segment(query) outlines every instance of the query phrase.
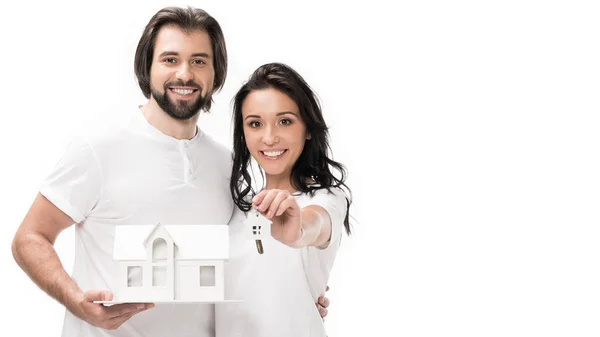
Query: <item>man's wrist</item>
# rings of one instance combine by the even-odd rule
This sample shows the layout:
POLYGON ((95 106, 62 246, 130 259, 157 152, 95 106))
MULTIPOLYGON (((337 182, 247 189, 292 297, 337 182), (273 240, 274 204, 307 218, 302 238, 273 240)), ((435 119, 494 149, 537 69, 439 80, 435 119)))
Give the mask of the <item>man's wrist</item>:
POLYGON ((78 289, 70 292, 65 298, 65 307, 74 315, 82 320, 86 320, 86 316, 83 307, 85 296, 84 292, 78 289))

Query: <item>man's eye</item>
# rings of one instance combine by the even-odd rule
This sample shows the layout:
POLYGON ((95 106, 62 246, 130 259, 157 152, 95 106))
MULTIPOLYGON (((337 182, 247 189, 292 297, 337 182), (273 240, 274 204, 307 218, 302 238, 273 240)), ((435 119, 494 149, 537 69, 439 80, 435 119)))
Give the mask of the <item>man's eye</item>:
POLYGON ((170 63, 175 63, 176 61, 176 59, 172 58, 167 58, 166 57, 165 62, 170 63))
POLYGON ((194 59, 193 64, 199 64, 201 65, 206 63, 202 60, 195 60, 194 59))

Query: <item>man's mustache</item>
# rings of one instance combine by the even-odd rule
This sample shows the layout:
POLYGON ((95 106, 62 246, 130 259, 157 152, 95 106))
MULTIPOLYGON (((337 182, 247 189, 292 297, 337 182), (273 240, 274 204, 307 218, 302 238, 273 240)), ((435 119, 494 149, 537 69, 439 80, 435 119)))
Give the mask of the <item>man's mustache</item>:
POLYGON ((174 82, 170 82, 165 84, 165 89, 168 87, 174 86, 187 87, 196 89, 201 90, 202 88, 200 85, 193 81, 189 81, 184 83, 183 81, 176 81, 174 82))

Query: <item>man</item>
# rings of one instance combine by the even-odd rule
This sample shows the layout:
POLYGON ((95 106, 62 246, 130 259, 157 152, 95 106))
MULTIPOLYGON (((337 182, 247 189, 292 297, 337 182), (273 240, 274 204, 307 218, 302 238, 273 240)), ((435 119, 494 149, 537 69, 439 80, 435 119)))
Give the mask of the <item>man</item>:
POLYGON ((156 13, 148 23, 138 44, 135 59, 135 70, 141 90, 149 100, 144 106, 127 109, 115 120, 104 126, 95 125, 74 138, 66 153, 46 180, 14 237, 12 250, 16 261, 37 285, 67 308, 62 336, 214 336, 214 305, 184 305, 122 304, 106 307, 92 301, 111 300, 113 296, 107 289, 116 289, 117 264, 112 259, 114 228, 120 225, 163 223, 192 224, 226 224, 231 218, 233 205, 228 186, 231 161, 229 150, 214 141, 197 127, 198 111, 210 109, 213 94, 222 88, 226 77, 227 59, 224 37, 218 22, 201 9, 165 8, 156 13), (53 247, 59 233, 75 223, 76 240, 75 261, 71 278, 65 271, 53 247))

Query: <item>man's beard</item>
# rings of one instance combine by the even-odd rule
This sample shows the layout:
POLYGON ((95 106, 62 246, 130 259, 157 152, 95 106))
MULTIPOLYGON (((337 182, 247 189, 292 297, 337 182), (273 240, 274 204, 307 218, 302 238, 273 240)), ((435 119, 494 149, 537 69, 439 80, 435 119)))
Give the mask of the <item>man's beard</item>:
POLYGON ((160 108, 173 118, 179 120, 186 120, 192 118, 210 102, 211 98, 210 93, 202 97, 202 89, 199 85, 192 81, 186 83, 180 82, 172 82, 164 84, 164 94, 160 93, 152 87, 151 88, 152 95, 160 108), (173 103, 168 97, 168 91, 171 86, 187 87, 196 89, 200 92, 198 97, 195 101, 191 102, 181 100, 177 100, 177 103, 173 103))

